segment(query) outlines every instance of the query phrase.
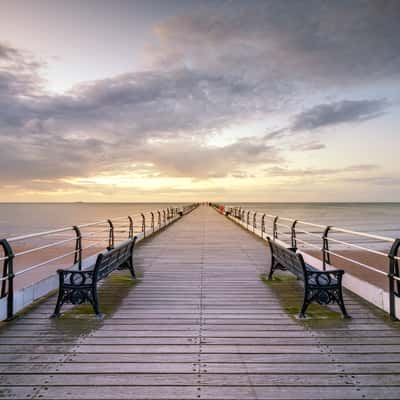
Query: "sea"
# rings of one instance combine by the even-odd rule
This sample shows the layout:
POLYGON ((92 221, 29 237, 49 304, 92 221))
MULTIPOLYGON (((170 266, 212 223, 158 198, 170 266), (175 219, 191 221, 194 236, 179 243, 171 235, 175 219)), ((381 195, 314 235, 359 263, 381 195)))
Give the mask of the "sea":
MULTIPOLYGON (((121 217, 146 212, 159 210, 168 207, 181 206, 186 203, 0 203, 0 239, 5 238, 98 221, 104 219, 121 217)), ((400 237, 400 203, 224 203, 230 206, 236 206, 262 213, 300 220, 323 225, 332 225, 338 227, 395 238, 400 237)))
MULTIPOLYGON (((170 207, 181 207, 186 203, 83 203, 0 203, 0 239, 8 238, 100 221, 122 217, 133 216, 138 233, 141 228, 140 212, 145 214, 170 207)), ((264 213, 324 225, 329 225, 392 238, 400 238, 400 203, 226 203, 227 206, 236 206, 255 211, 259 215, 264 213)), ((54 273, 57 268, 70 266, 72 262, 72 255, 60 260, 56 258, 61 254, 69 255, 74 245, 74 232, 70 229, 59 233, 14 241, 13 248, 18 252, 55 242, 69 238, 68 247, 52 247, 15 258, 14 267, 17 271, 31 271, 19 276, 15 283, 18 288, 23 287, 54 273), (54 256, 56 261, 47 264, 54 256)), ((106 247, 108 238, 108 226, 104 223, 96 227, 84 228, 83 233, 89 235, 83 241, 85 255, 95 254, 106 247)), ((330 235, 330 237, 387 253, 391 243, 351 235, 330 235)), ((312 228, 298 225, 297 238, 304 247, 311 246, 311 249, 321 248, 321 232, 312 228), (314 235, 306 235, 301 229, 306 229, 314 235)), ((116 242, 127 239, 127 220, 123 220, 124 227, 116 228, 116 242)), ((280 226, 279 239, 288 239, 288 229, 280 226)), ((330 247, 335 244, 330 242, 330 247)))
POLYGON ((153 212, 170 207, 179 207, 187 203, 94 203, 78 202, 76 203, 0 203, 0 239, 23 235, 76 225, 78 225, 122 217, 133 216, 137 216, 141 213, 153 212))

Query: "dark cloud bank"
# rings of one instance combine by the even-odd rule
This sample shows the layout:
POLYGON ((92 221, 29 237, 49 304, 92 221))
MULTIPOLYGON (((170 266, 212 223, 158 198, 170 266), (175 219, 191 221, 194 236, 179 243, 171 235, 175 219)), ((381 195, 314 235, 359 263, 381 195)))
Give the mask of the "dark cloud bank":
POLYGON ((321 104, 297 115, 291 128, 292 131, 313 130, 328 126, 346 123, 360 122, 378 117, 385 113, 385 110, 388 105, 386 100, 379 99, 375 100, 346 100, 338 102, 334 102, 329 104, 321 104))
MULTIPOLYGON (((297 102, 307 94, 305 87, 314 92, 342 88, 356 88, 375 83, 398 82, 400 70, 399 38, 400 34, 400 2, 396 1, 293 1, 234 2, 225 7, 218 5, 208 11, 170 19, 157 28, 158 43, 146 49, 147 63, 142 72, 130 73, 82 85, 63 95, 51 95, 43 90, 40 70, 43 66, 29 55, 6 44, 0 44, 0 180, 5 183, 17 180, 22 182, 33 178, 48 179, 89 175, 117 168, 126 171, 152 164, 149 174, 203 178, 212 176, 243 175, 247 166, 257 164, 273 164, 280 160, 279 151, 272 143, 283 131, 276 131, 262 138, 247 137, 223 148, 204 145, 204 137, 236 123, 267 116, 297 102)), ((311 131, 341 123, 358 122, 378 117, 384 113, 388 104, 384 99, 340 99, 330 103, 317 105, 295 116, 291 127, 284 131, 293 135, 298 131, 311 131)), ((313 141, 299 144, 305 151, 322 148, 323 144, 313 141)))

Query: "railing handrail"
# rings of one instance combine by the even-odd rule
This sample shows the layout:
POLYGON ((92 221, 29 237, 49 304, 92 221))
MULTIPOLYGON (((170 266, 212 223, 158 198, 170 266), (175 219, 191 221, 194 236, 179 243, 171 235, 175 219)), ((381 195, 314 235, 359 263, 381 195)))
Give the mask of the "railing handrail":
MULTIPOLYGON (((331 230, 342 233, 346 233, 378 240, 385 241, 389 243, 393 243, 396 239, 390 237, 372 234, 365 232, 351 230, 334 226, 330 226, 331 230)), ((297 219, 285 217, 280 217, 279 215, 279 220, 289 221, 292 222, 297 221, 298 224, 301 224, 315 227, 325 229, 327 225, 323 225, 297 219)), ((266 214, 262 214, 272 219, 277 216, 269 214, 264 213, 266 214)), ((236 208, 235 206, 231 208, 236 208)), ((256 211, 251 211, 254 212, 256 211)))
MULTIPOLYGON (((378 274, 387 276, 389 280, 389 292, 390 316, 394 319, 396 314, 394 296, 400 297, 400 279, 398 263, 400 259, 399 253, 400 245, 400 239, 342 228, 333 226, 322 225, 300 220, 284 217, 275 216, 264 213, 261 217, 261 237, 264 238, 265 228, 265 217, 273 219, 272 226, 272 235, 274 240, 281 236, 290 237, 291 247, 297 248, 297 242, 303 243, 307 246, 322 251, 322 265, 324 270, 330 262, 330 254, 378 274), (383 271, 367 263, 351 258, 351 256, 340 254, 336 251, 332 251, 328 244, 333 242, 354 249, 385 257, 389 260, 388 268, 388 272, 383 271), (371 239, 389 244, 391 249, 387 252, 380 251, 370 248, 365 245, 352 243, 345 239, 332 237, 335 233, 351 235, 367 239, 371 239), (323 241, 322 242, 322 247, 298 237, 298 231, 323 241), (309 232, 297 226, 298 224, 317 228, 321 231, 320 235, 314 232, 309 232), (284 224, 280 221, 288 221, 292 223, 292 227, 284 224), (284 227, 289 231, 280 231, 278 227, 284 227), (397 287, 394 285, 397 281, 397 287)), ((248 226, 248 220, 245 222, 243 216, 252 212, 256 215, 255 211, 246 210, 239 206, 224 206, 224 210, 230 209, 230 215, 234 210, 233 215, 237 218, 244 224, 248 226)))
MULTIPOLYGON (((49 235, 57 233, 61 233, 74 230, 72 226, 66 226, 68 227, 56 228, 51 230, 38 232, 17 236, 5 238, 10 243, 17 241, 35 238, 49 235)), ((84 228, 108 223, 108 219, 103 219, 105 220, 101 220, 75 225, 79 228, 84 228)), ((124 219, 128 219, 128 216, 122 216, 118 217, 108 218, 113 221, 116 221, 124 219)), ((139 212, 138 214, 132 214, 131 217, 140 216, 139 212)))
MULTIPOLYGON (((2 248, 4 256, 0 256, 0 262, 4 263, 2 276, 0 276, 1 290, 0 298, 7 297, 7 319, 13 318, 14 312, 13 298, 14 294, 14 278, 57 261, 64 258, 74 255, 74 261, 71 265, 77 265, 80 270, 82 267, 82 250, 86 250, 95 246, 100 247, 99 243, 108 242, 108 249, 113 249, 116 240, 121 241, 120 234, 128 233, 128 240, 133 238, 134 233, 139 233, 139 229, 142 228, 143 238, 149 234, 146 230, 146 220, 148 217, 151 221, 152 234, 156 230, 154 225, 154 213, 157 212, 159 220, 158 221, 157 230, 162 228, 160 210, 150 210, 139 213, 133 214, 126 216, 120 216, 72 226, 52 229, 50 230, 0 239, 0 248, 2 248), (72 249, 63 254, 59 254, 23 268, 15 273, 14 268, 14 259, 25 255, 65 244, 75 241, 75 249, 72 249), (74 235, 70 237, 65 237, 52 242, 38 245, 36 247, 31 243, 32 247, 15 252, 12 246, 15 242, 24 240, 40 238, 46 236, 55 235, 66 232, 70 232, 74 235), (92 232, 81 232, 81 228, 87 228, 99 225, 106 225, 107 229, 92 229, 92 232), (101 238, 94 235, 99 235, 104 232, 108 232, 108 237, 101 238), (89 244, 85 246, 82 245, 82 239, 86 239, 89 244), (134 222, 141 220, 141 224, 134 224, 134 222), (120 226, 125 221, 125 226, 120 226)), ((194 209, 198 204, 193 203, 189 205, 183 205, 180 209, 183 213, 178 213, 178 207, 172 206, 167 208, 168 215, 171 215, 171 222, 173 222, 174 218, 194 209)), ((168 223, 165 221, 166 209, 162 210, 164 218, 164 227, 168 223)))

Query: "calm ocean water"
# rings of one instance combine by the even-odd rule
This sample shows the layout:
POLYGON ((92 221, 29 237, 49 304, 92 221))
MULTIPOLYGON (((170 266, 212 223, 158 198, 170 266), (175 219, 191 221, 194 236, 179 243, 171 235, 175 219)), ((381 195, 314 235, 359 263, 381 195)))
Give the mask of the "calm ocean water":
POLYGON ((27 234, 86 223, 112 218, 122 217, 130 215, 132 216, 141 212, 147 212, 175 206, 179 206, 187 203, 0 203, 0 238, 27 234))
POLYGON ((400 203, 227 203, 230 205, 236 205, 262 213, 266 213, 283 217, 291 218, 324 225, 331 225, 342 228, 396 238, 400 237, 400 203))
MULTIPOLYGON (((31 233, 56 228, 100 220, 112 217, 124 216, 170 207, 174 205, 178 206, 184 203, 52 203, 0 203, 0 238, 31 233)), ((232 205, 236 205, 260 212, 322 224, 330 225, 392 237, 400 237, 400 203, 226 203, 232 205)))
MULTIPOLYGON (((168 207, 179 206, 186 203, 102 203, 0 203, 0 238, 5 238, 103 220, 157 210, 168 207)), ((258 212, 303 220, 320 224, 333 225, 359 231, 373 233, 395 238, 400 236, 400 204, 378 203, 236 203, 235 205, 254 210, 258 212)), ((55 247, 42 251, 16 258, 15 267, 17 271, 32 266, 73 250, 74 240, 68 242, 68 248, 55 247)), ((44 278, 59 268, 69 267, 73 262, 72 255, 53 263, 47 264, 22 275, 16 280, 16 287, 22 287, 44 278)), ((84 249, 93 244, 98 247, 92 247, 86 255, 94 254, 107 246, 108 230, 104 231, 104 226, 98 226, 99 235, 84 239, 84 249)), ((51 243, 64 238, 74 238, 73 233, 69 232, 17 242, 21 249, 34 247, 39 244, 51 243)), ((387 251, 388 244, 355 237, 339 236, 334 237, 353 243, 387 251)), ((320 247, 321 243, 320 234, 311 238, 299 232, 298 239, 302 238, 320 247)), ((124 231, 116 229, 116 241, 127 239, 126 226, 124 231)), ((96 227, 85 228, 90 231, 96 231, 96 227)), ((137 217, 135 227, 142 221, 137 217)))

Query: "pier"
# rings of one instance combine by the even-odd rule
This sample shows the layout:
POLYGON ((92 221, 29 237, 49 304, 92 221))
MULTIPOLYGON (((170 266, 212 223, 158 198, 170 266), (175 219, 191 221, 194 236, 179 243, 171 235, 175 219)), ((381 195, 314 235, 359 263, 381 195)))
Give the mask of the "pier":
POLYGON ((343 320, 335 307, 327 310, 316 307, 312 318, 300 321, 293 310, 301 303, 301 287, 298 282, 285 276, 268 284, 262 277, 269 269, 269 252, 265 242, 207 206, 201 206, 139 244, 133 255, 138 278, 133 282, 126 271, 116 272, 107 279, 100 289, 105 318, 98 321, 84 306, 70 307, 60 319, 49 319, 55 304, 54 294, 33 305, 12 321, 2 323, 0 330, 0 399, 225 399, 398 399, 400 395, 400 324, 390 320, 385 313, 346 290, 344 299, 352 320, 343 320))

